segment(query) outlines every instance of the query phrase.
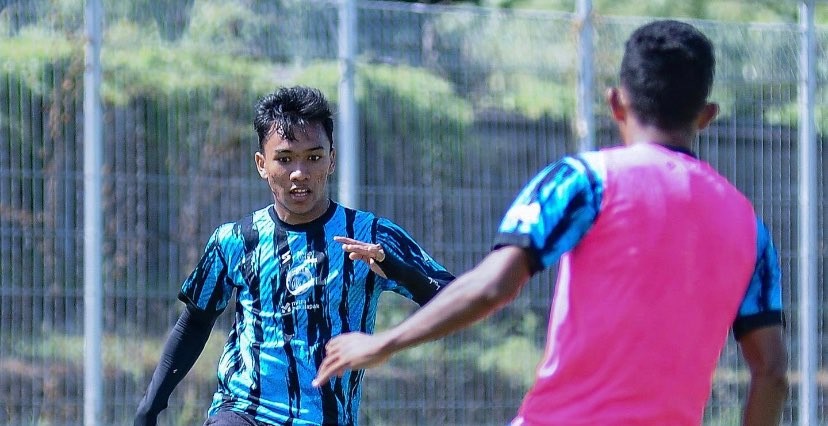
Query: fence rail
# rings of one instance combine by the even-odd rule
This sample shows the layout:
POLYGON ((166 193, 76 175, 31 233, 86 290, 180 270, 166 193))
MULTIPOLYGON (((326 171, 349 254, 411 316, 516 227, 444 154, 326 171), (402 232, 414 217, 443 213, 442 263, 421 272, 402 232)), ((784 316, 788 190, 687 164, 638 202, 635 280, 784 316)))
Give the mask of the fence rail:
MULTIPOLYGON (((100 209, 103 214, 102 362, 103 398, 100 424, 127 425, 147 383, 166 336, 182 307, 175 299, 181 281, 195 264, 213 228, 271 202, 269 191, 257 176, 252 160, 256 147, 252 107, 257 97, 281 85, 304 84, 320 87, 332 100, 338 100, 338 3, 333 1, 159 1, 104 2, 101 85, 103 168, 100 209)), ((398 221, 453 272, 465 271, 484 256, 506 207, 526 180, 550 161, 577 150, 578 22, 574 14, 358 1, 354 90, 357 111, 359 206, 398 221)), ((0 250, 0 400, 0 425, 74 425, 83 423, 84 325, 84 226, 83 1, 0 1, 0 250)), ((801 34, 798 24, 748 24, 695 21, 716 45, 718 67, 713 96, 723 113, 699 138, 697 151, 748 195, 772 231, 782 262, 792 382, 799 383, 801 310, 798 184, 799 116, 797 112, 801 34)), ((541 353, 554 272, 536 276, 518 300, 485 324, 399 355, 387 366, 367 374, 360 423, 367 425, 402 424, 505 425, 525 393, 541 353)), ((618 144, 618 136, 603 105, 603 89, 614 83, 625 37, 648 18, 594 17, 592 106, 596 147, 618 144)), ((200 424, 215 386, 215 365, 232 318, 224 314, 197 365, 179 387, 161 421, 171 425, 200 424)), ((823 143, 828 121, 828 29, 815 28, 815 168, 817 241, 825 241, 826 194, 823 143)), ((734 343, 727 343, 704 416, 707 425, 736 425, 748 378, 734 343)), ((814 301, 817 311, 815 350, 818 422, 826 423, 825 293, 818 284, 814 301)), ((396 323, 414 308, 390 295, 381 302, 378 328, 396 323)), ((800 394, 795 390, 785 412, 785 424, 799 424, 800 394)), ((813 254, 821 285, 827 262, 824 248, 813 254)))

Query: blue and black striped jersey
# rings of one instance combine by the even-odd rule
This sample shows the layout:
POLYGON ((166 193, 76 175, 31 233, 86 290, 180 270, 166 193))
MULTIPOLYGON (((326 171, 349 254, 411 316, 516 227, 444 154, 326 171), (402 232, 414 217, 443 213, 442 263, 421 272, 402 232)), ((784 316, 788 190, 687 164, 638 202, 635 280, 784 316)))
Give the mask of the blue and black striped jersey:
POLYGON ((218 314, 230 303, 235 292, 235 320, 218 367, 219 384, 210 411, 231 410, 246 412, 265 423, 284 425, 357 424, 362 371, 350 371, 317 389, 310 385, 325 354, 325 345, 333 336, 350 331, 373 332, 379 295, 384 291, 392 291, 423 305, 454 277, 428 254, 397 224, 368 212, 349 209, 332 202, 323 216, 308 224, 290 225, 279 220, 272 205, 257 211, 238 222, 222 225, 214 232, 198 265, 182 286, 179 298, 193 308, 218 314), (365 262, 351 260, 333 236, 345 236, 362 241, 382 244, 387 258, 381 265, 388 278, 375 275, 365 262))

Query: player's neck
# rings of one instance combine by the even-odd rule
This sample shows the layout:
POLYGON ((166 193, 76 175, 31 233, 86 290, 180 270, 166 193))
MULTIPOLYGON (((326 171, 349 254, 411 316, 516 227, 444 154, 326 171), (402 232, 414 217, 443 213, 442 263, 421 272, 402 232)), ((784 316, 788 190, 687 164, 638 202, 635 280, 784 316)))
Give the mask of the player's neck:
POLYGON ((696 132, 690 129, 666 130, 653 126, 636 123, 629 123, 621 134, 626 145, 632 145, 640 143, 655 143, 663 145, 668 145, 690 150, 696 138, 696 132))

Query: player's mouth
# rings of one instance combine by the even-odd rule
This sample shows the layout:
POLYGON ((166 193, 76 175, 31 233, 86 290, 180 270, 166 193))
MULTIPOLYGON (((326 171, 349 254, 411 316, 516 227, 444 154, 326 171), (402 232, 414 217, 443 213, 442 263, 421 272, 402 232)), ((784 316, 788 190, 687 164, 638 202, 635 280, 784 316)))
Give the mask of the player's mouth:
POLYGON ((310 197, 312 192, 307 188, 293 188, 289 191, 291 198, 292 198, 296 200, 304 200, 310 197))

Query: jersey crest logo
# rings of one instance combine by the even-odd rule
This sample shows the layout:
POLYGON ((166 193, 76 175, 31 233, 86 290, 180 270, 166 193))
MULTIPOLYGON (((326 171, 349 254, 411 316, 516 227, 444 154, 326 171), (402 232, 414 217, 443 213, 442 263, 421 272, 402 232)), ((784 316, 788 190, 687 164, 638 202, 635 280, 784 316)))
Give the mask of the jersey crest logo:
POLYGON ((294 261, 301 260, 300 262, 296 262, 288 271, 286 277, 286 286, 288 291, 295 296, 302 294, 317 285, 325 285, 319 279, 319 265, 326 261, 326 253, 318 251, 310 251, 306 253, 295 254, 293 257, 294 261))
POLYGON ((295 296, 297 296, 306 292, 316 284, 316 277, 303 265, 289 271, 286 278, 286 285, 289 292, 295 296))

